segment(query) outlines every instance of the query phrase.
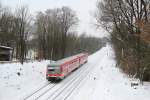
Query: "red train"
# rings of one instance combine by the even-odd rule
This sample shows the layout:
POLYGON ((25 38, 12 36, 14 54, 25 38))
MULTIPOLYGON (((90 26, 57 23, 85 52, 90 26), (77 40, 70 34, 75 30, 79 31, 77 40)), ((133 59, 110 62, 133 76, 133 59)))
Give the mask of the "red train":
POLYGON ((63 79, 69 74, 76 69, 88 61, 88 53, 82 53, 69 57, 63 59, 55 62, 48 65, 47 68, 46 77, 48 81, 55 79, 63 79))

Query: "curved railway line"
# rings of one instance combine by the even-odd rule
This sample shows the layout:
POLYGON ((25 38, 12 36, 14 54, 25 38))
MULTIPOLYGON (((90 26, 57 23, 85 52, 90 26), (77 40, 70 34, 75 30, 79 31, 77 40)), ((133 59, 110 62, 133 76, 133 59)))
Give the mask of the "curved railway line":
POLYGON ((77 87, 78 89, 78 87, 83 80, 87 78, 88 75, 92 68, 91 66, 90 68, 89 68, 85 70, 84 69, 84 73, 82 73, 79 75, 80 76, 75 79, 69 82, 67 83, 69 84, 67 84, 56 91, 50 95, 49 96, 47 99, 43 99, 46 100, 67 100, 68 98, 73 92, 77 87))
POLYGON ((51 82, 43 86, 31 94, 27 96, 27 97, 23 99, 25 100, 69 100, 74 91, 77 90, 79 86, 83 83, 83 81, 87 79, 89 74, 90 74, 90 73, 94 68, 95 64, 89 63, 87 63, 85 64, 77 70, 71 73, 71 75, 70 75, 60 82, 55 84, 54 84, 51 82))
MULTIPOLYGON (((54 84, 51 82, 47 84, 44 85, 29 95, 24 98, 23 100, 39 100, 45 96, 45 94, 49 94, 47 93, 51 92, 52 89, 55 89, 52 93, 50 93, 52 94, 47 96, 49 97, 43 100, 50 100, 48 99, 52 96, 51 95, 55 94, 56 92, 60 90, 65 86, 68 87, 67 86, 68 86, 75 81, 81 76, 82 76, 82 75, 87 69, 85 71, 85 68, 87 68, 86 64, 81 67, 77 69, 79 70, 77 70, 72 73, 70 74, 72 75, 70 75, 60 82, 60 84, 58 83, 54 84), (64 86, 62 86, 58 88, 57 87, 58 85, 62 84, 63 85, 64 83, 64 86), (68 85, 66 86, 66 84, 68 85), (76 75, 77 74, 79 75, 76 75), (55 88, 56 86, 56 89, 55 88)), ((65 90, 65 89, 66 88, 62 89, 65 90)))

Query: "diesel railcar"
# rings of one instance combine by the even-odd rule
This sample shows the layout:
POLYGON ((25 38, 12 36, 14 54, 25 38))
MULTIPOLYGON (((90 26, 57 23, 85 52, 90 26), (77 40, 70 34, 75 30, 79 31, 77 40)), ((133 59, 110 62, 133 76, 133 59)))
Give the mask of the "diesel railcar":
POLYGON ((48 81, 55 80, 63 79, 73 71, 88 61, 88 53, 82 53, 69 57, 59 60, 48 65, 47 64, 46 78, 48 81))

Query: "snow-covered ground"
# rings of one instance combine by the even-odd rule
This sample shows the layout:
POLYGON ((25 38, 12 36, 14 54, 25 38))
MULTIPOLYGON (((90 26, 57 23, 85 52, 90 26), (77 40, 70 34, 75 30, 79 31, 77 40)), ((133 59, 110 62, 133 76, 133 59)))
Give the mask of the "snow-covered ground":
MULTIPOLYGON (((81 68, 77 70, 72 74, 61 82, 57 84, 56 88, 52 89, 55 90, 66 85, 68 81, 72 80, 75 76, 75 75, 81 71, 88 69, 93 69, 87 74, 85 74, 86 76, 81 82, 73 91, 67 100, 150 100, 150 83, 144 83, 144 85, 132 86, 131 87, 131 83, 134 81, 138 82, 138 80, 132 79, 128 77, 119 70, 116 66, 115 60, 114 53, 110 45, 107 45, 107 46, 90 56, 89 55, 88 63, 86 64, 81 68)), ((35 62, 25 63, 22 67, 22 65, 18 63, 10 64, 0 64, 0 100, 19 100, 24 97, 28 95, 43 85, 48 83, 45 77, 46 65, 50 62, 48 61, 44 61, 40 62, 35 62)), ((48 96, 52 91, 48 93, 47 92, 48 96)), ((50 86, 48 87, 50 87, 54 84, 50 84, 50 86)))
POLYGON ((0 64, 0 100, 17 100, 17 98, 20 98, 25 95, 29 93, 42 85, 47 83, 46 79, 45 81, 45 77, 46 65, 50 62, 48 61, 43 61, 41 62, 36 62, 24 63, 22 66, 20 63, 6 64, 0 64))
POLYGON ((99 59, 99 61, 92 59, 88 62, 93 63, 95 63, 96 64, 93 71, 88 75, 86 79, 74 92, 70 98, 70 100, 150 100, 150 83, 144 83, 144 85, 132 86, 131 88, 131 83, 139 83, 139 81, 135 79, 132 79, 128 77, 119 70, 116 66, 115 58, 114 53, 110 45, 107 45, 107 46, 93 55, 93 56, 95 59, 99 59))

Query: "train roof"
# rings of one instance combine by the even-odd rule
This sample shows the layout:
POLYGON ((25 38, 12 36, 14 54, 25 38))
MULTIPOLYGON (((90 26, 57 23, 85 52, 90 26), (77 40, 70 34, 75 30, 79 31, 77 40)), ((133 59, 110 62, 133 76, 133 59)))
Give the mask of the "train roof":
POLYGON ((69 57, 59 60, 48 65, 53 66, 59 66, 65 62, 69 61, 67 60, 72 60, 82 55, 84 55, 84 53, 82 53, 69 57))

